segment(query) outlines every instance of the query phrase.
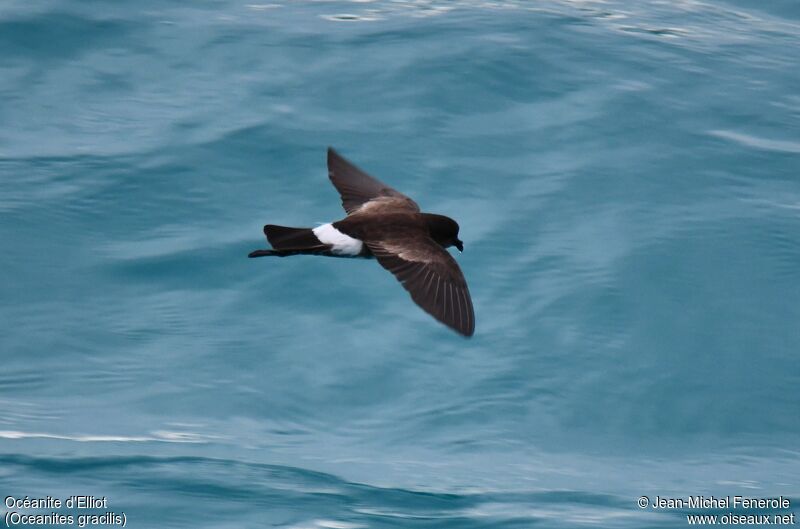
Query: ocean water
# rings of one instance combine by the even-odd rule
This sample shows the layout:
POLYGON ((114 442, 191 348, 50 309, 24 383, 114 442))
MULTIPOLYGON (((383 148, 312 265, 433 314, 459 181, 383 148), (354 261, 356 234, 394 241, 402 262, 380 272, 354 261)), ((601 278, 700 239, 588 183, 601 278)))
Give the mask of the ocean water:
POLYGON ((754 0, 332 1, 260 3, 256 0, 141 1, 3 0, 0 14, 0 497, 61 498, 84 494, 107 499, 102 509, 2 507, 6 513, 74 515, 116 513, 132 528, 379 528, 686 527, 688 514, 726 514, 733 509, 638 508, 639 497, 787 497, 791 507, 734 513, 800 514, 800 5, 793 0, 758 2, 754 0), (318 258, 246 259, 249 250, 264 248, 263 223, 312 226, 344 216, 324 168, 327 145, 418 201, 423 209, 457 218, 466 252, 456 255, 470 285, 478 321, 475 337, 467 341, 431 320, 375 261, 318 258))

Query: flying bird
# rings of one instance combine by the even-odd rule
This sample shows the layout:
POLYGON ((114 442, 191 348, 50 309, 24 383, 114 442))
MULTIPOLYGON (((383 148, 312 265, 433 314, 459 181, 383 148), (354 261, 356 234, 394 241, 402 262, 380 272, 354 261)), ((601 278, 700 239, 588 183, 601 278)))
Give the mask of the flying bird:
POLYGON ((369 175, 329 148, 327 155, 329 177, 341 196, 342 204, 347 214, 344 219, 312 228, 297 228, 268 224, 263 229, 272 249, 254 250, 248 257, 276 256, 281 257, 300 254, 310 254, 337 257, 349 257, 374 258, 397 278, 418 305, 436 319, 466 337, 473 336, 475 325, 474 310, 467 284, 458 264, 446 249, 452 245, 463 252, 463 242, 458 238, 459 226, 454 220, 446 216, 422 212, 413 200, 369 175))

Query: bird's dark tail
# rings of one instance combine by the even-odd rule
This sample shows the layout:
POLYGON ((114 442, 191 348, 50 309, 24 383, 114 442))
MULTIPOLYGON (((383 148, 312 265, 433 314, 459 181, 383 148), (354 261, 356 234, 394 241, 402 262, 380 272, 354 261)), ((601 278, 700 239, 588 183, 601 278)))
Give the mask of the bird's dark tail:
POLYGON ((265 225, 264 232, 273 249, 261 250, 256 250, 250 253, 248 257, 275 256, 281 257, 300 254, 325 254, 330 250, 330 246, 321 242, 316 236, 311 228, 296 228, 273 225, 265 225))

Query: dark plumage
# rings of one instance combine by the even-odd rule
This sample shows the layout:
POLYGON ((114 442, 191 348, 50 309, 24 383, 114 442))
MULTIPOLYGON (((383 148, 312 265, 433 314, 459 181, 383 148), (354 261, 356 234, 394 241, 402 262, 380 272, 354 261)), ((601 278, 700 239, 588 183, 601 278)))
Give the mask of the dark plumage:
POLYGON ((343 207, 348 214, 344 219, 312 229, 265 225, 264 232, 273 249, 253 251, 248 257, 314 254, 343 257, 375 257, 382 266, 394 274, 418 305, 439 321, 465 336, 474 334, 475 321, 473 307, 467 284, 457 263, 445 249, 453 245, 463 252, 463 243, 458 238, 459 226, 455 221, 445 216, 420 212, 419 206, 411 199, 367 174, 329 148, 327 161, 330 179, 341 195, 343 207))

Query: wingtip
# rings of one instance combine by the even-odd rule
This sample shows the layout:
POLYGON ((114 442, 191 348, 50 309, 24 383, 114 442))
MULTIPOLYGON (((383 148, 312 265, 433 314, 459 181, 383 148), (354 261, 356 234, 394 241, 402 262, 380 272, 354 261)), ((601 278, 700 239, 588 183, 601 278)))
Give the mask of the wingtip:
POLYGON ((329 177, 332 172, 332 165, 339 156, 333 147, 328 146, 327 151, 327 162, 329 177))

